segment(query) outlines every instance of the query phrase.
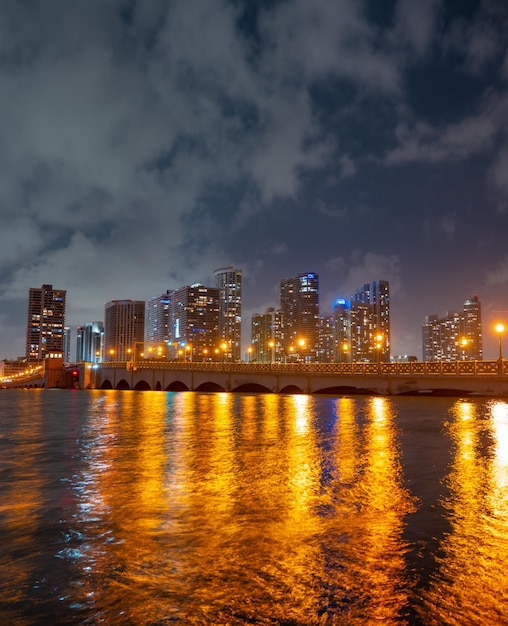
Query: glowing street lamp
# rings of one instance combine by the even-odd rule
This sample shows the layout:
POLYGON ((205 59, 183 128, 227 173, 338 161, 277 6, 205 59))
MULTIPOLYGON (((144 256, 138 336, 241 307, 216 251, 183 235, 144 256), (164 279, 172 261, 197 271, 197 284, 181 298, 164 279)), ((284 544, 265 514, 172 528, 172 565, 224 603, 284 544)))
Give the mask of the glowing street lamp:
POLYGON ((274 341, 270 340, 268 344, 270 351, 270 365, 272 364, 273 358, 273 357, 274 341))
POLYGON ((305 339, 302 338, 298 340, 298 344, 300 347, 300 355, 299 360, 304 361, 305 361, 304 355, 302 354, 305 348, 305 343, 306 345, 305 339))
POLYGON ((250 347, 247 349, 248 357, 248 361, 250 364, 252 357, 252 347, 250 347))
POLYGON ((377 352, 377 360, 378 364, 380 363, 383 337, 382 333, 378 333, 375 337, 376 344, 375 345, 377 352))
POLYGON ((460 342, 460 343, 462 347, 462 360, 466 360, 466 352, 467 346, 469 342, 467 338, 462 338, 460 342))
POLYGON ((505 328, 503 324, 502 323, 498 323, 495 327, 496 332, 498 333, 499 339, 499 359, 500 363, 503 359, 502 352, 502 333, 504 332, 505 328))

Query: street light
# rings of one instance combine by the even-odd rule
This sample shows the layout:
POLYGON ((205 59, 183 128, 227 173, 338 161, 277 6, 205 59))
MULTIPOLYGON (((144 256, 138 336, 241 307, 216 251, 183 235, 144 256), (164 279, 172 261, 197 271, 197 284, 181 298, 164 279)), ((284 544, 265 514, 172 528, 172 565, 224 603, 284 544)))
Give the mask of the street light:
POLYGON ((505 328, 503 324, 502 323, 498 323, 495 327, 496 332, 498 333, 499 339, 499 359, 500 363, 503 359, 502 352, 502 333, 504 332, 505 328))
POLYGON ((298 345, 300 346, 300 356, 299 360, 300 360, 304 362, 305 360, 305 358, 303 354, 302 354, 305 347, 305 338, 304 340, 303 338, 298 341, 298 345))
POLYGON ((462 338, 460 342, 460 343, 462 347, 462 360, 466 360, 466 350, 468 343, 469 343, 467 338, 462 338))
POLYGON ((272 364, 273 356, 273 349, 275 344, 271 339, 268 344, 270 351, 270 365, 272 364))
POLYGON ((375 337, 376 343, 377 357, 377 361, 379 365, 381 358, 381 352, 382 346, 383 336, 380 332, 375 337))
POLYGON ((248 355, 248 361, 250 364, 252 357, 252 347, 250 347, 247 349, 248 355))

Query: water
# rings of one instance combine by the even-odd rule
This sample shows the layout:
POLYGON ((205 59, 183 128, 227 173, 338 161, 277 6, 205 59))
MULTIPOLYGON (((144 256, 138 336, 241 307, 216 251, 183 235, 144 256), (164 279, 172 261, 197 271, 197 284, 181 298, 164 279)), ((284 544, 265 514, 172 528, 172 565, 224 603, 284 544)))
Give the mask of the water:
POLYGON ((4 391, 0 392, 0 623, 24 626, 34 624, 271 624, 299 625, 356 624, 508 624, 508 405, 503 401, 414 398, 330 397, 114 391, 4 391))

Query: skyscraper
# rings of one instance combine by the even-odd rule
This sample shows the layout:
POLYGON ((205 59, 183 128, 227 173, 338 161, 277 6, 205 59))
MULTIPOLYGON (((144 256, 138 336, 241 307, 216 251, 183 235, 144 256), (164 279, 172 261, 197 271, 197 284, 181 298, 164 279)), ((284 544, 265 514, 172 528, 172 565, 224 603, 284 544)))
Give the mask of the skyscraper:
POLYGON ((76 358, 78 362, 98 362, 103 360, 104 326, 102 321, 89 322, 77 327, 76 342, 76 358))
POLYGON ((113 300, 105 304, 104 349, 104 361, 129 361, 132 357, 133 351, 137 351, 139 345, 143 345, 144 337, 145 301, 121 300, 113 300))
POLYGON ((433 314, 426 317, 422 329, 423 357, 425 361, 479 360, 483 359, 482 344, 481 305, 476 295, 464 303, 463 312, 455 311, 448 311, 443 317, 433 314))
POLYGON ((42 360, 52 350, 64 351, 64 338, 66 291, 54 289, 51 284, 43 284, 41 288, 29 288, 26 345, 26 357, 28 361, 42 360))
POLYGON ((280 306, 284 331, 283 349, 285 354, 294 353, 297 360, 312 361, 317 361, 319 352, 319 333, 320 327, 319 304, 319 275, 311 272, 300 274, 294 278, 283 279, 280 284, 280 306))
POLYGON ((228 359, 238 362, 241 358, 241 333, 242 311, 242 270, 230 266, 225 268, 217 269, 214 274, 216 285, 219 291, 219 331, 221 341, 227 342, 228 348, 228 359))
POLYGON ((361 303, 369 306, 370 310, 371 336, 364 341, 362 350, 364 353, 366 348, 370 355, 369 361, 378 360, 388 362, 390 359, 390 309, 389 286, 388 281, 380 280, 376 280, 365 284, 354 292, 351 298, 352 303, 361 303))
MULTIPOLYGON (((195 284, 191 286, 184 286, 174 291, 171 296, 172 304, 172 319, 171 342, 180 345, 185 351, 186 356, 192 359, 206 360, 212 357, 219 348, 220 339, 219 334, 219 289, 211 287, 207 287, 200 284, 195 284)), ((178 352, 173 349, 171 355, 178 358, 178 352)), ((221 353, 223 358, 228 358, 226 351, 221 353)))
POLYGON ((171 339, 171 328, 172 324, 171 313, 171 300, 172 290, 167 290, 166 292, 158 295, 148 300, 146 308, 146 339, 149 344, 156 344, 164 348, 164 354, 167 354, 167 346, 171 339))
POLYGON ((482 324, 481 305, 477 295, 473 295, 471 299, 466 300, 464 304, 464 336, 465 342, 461 341, 464 359, 469 360, 483 360, 482 331, 482 324))
POLYGON ((251 319, 251 345, 252 351, 251 360, 255 362, 268 363, 272 361, 284 361, 283 342, 283 333, 280 310, 276 310, 272 307, 269 307, 264 314, 254 314, 251 319))

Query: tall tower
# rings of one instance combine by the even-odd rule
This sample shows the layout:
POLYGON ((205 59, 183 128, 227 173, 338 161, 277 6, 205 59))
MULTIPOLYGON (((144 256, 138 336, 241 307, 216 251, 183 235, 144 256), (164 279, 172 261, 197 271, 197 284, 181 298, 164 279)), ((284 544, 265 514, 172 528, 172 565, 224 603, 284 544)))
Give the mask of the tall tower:
MULTIPOLYGON (((172 303, 172 317, 171 341, 176 344, 180 344, 184 351, 185 356, 191 359, 205 361, 215 357, 215 350, 219 350, 220 339, 219 334, 219 289, 208 287, 198 284, 181 287, 173 292, 171 297, 172 303)), ((227 352, 221 351, 222 358, 229 358, 227 352)), ((174 355, 172 349, 172 356, 178 358, 178 351, 174 355)))
POLYGON ((481 305, 476 294, 471 299, 466 301, 462 313, 455 311, 448 311, 443 318, 434 314, 427 316, 422 327, 423 357, 425 361, 479 360, 483 359, 482 344, 481 305))
POLYGON ((43 359, 53 350, 64 351, 64 338, 66 291, 53 289, 52 284, 43 284, 41 288, 29 288, 26 344, 26 357, 28 361, 33 361, 43 359))
POLYGON ((252 362, 268 363, 272 361, 276 361, 281 362, 285 360, 282 344, 282 333, 281 312, 271 307, 262 314, 253 314, 251 320, 251 347, 252 351, 251 358, 252 362))
POLYGON ((148 343, 164 346, 165 351, 170 340, 172 323, 171 314, 171 302, 172 290, 167 290, 166 292, 158 295, 148 300, 146 310, 146 338, 148 343))
POLYGON ((126 361, 130 360, 134 350, 137 350, 137 346, 144 341, 145 301, 121 300, 113 300, 105 304, 104 348, 104 360, 109 361, 126 361))
POLYGON ((464 338, 466 341, 463 347, 463 356, 465 360, 483 360, 482 335, 482 327, 481 304, 476 294, 470 299, 466 300, 464 304, 464 338))
POLYGON ((380 280, 370 282, 365 284, 356 291, 351 298, 352 302, 357 302, 370 306, 371 322, 371 335, 368 341, 369 345, 365 346, 371 354, 370 360, 372 361, 378 358, 382 361, 388 362, 390 359, 390 309, 389 286, 388 281, 380 280), (375 338, 378 336, 383 338, 379 341, 375 338))
POLYGON ((77 327, 76 342, 76 358, 78 362, 100 362, 103 358, 104 326, 103 321, 93 321, 77 327))
POLYGON ((296 277, 282 280, 280 286, 280 307, 282 315, 284 328, 284 352, 287 355, 293 352, 298 360, 313 361, 318 360, 320 323, 319 308, 319 278, 318 274, 311 272, 300 274, 296 277))
POLYGON ((242 311, 242 270, 230 266, 225 268, 217 269, 214 273, 216 285, 219 291, 219 325, 220 339, 228 344, 228 359, 234 361, 240 361, 241 357, 241 333, 242 311))

